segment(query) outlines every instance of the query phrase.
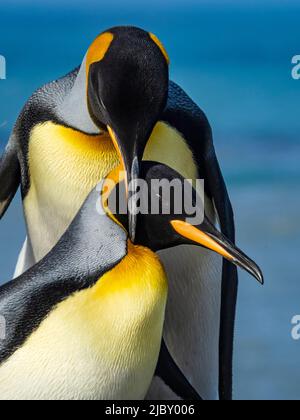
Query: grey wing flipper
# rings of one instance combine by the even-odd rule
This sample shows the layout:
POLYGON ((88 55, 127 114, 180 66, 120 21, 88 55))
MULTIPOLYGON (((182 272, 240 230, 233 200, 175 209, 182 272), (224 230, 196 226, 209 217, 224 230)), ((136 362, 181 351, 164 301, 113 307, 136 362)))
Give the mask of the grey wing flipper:
MULTIPOLYGON (((235 321, 238 286, 238 277, 237 268, 228 261, 223 259, 221 307, 220 334, 220 353, 219 364, 220 368, 219 387, 220 400, 232 400, 232 377, 234 341, 234 329, 235 321)), ((222 233, 230 239, 232 243, 235 243, 235 229, 234 216, 231 203, 215 152, 206 157, 206 167, 210 172, 211 176, 208 182, 208 186, 211 192, 219 219, 220 226, 222 233)))
POLYGON ((162 343, 159 359, 156 371, 156 375, 179 397, 183 400, 193 401, 202 400, 201 396, 198 393, 193 387, 179 368, 173 359, 169 352, 164 340, 163 339, 162 343))
POLYGON ((0 219, 2 218, 10 204, 16 193, 21 181, 21 175, 20 166, 15 146, 12 138, 11 138, 1 158, 0 163, 0 219))

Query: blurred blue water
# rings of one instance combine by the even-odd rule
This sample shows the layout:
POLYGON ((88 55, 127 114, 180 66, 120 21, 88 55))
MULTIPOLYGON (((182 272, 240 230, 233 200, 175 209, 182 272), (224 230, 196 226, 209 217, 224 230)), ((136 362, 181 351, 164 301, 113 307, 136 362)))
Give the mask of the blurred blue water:
MULTIPOLYGON (((155 32, 164 41, 172 60, 172 75, 205 110, 214 128, 216 148, 231 194, 236 213, 239 245, 260 263, 265 272, 267 284, 262 290, 247 275, 241 274, 241 279, 236 341, 236 367, 235 398, 299 399, 300 367, 297 358, 300 348, 300 343, 293 342, 290 337, 290 321, 293 315, 300 312, 299 292, 298 255, 300 244, 300 228, 297 222, 300 208, 299 188, 300 184, 300 122, 299 113, 300 83, 291 79, 291 57, 300 53, 299 39, 300 35, 299 18, 300 6, 272 6, 272 0, 253 7, 247 1, 240 5, 222 6, 178 1, 172 5, 167 2, 162 6, 156 1, 147 7, 136 2, 135 7, 123 6, 114 1, 109 6, 87 1, 71 8, 63 2, 48 7, 46 3, 36 6, 15 1, 1 6, 0 23, 0 54, 6 55, 8 79, 0 82, 0 145, 4 146, 12 126, 21 108, 32 91, 44 83, 60 76, 79 64, 89 44, 96 34, 108 27, 121 24, 137 25, 155 32)), ((3 280, 10 278, 14 263, 25 234, 20 204, 18 199, 1 224, 0 256, 3 280)))

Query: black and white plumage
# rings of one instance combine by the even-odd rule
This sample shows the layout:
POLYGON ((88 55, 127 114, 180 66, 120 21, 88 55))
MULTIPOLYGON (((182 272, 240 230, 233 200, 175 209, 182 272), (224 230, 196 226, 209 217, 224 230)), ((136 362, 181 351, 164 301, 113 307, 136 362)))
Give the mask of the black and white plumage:
MULTIPOLYGON (((74 217, 91 188, 117 164, 118 155, 108 144, 103 150, 100 144, 102 139, 108 140, 105 125, 98 124, 91 112, 87 91, 87 54, 81 66, 63 78, 49 84, 35 93, 26 105, 19 118, 0 166, 0 196, 3 215, 19 184, 21 184, 28 234, 28 238, 22 251, 16 273, 19 274, 39 260, 55 245, 74 217), (93 149, 95 142, 99 144, 99 148, 93 149), (90 147, 94 154, 91 159, 90 147)), ((204 250, 200 253, 193 246, 161 252, 172 285, 166 318, 165 335, 166 342, 174 359, 190 381, 205 399, 232 399, 232 370, 233 336, 237 289, 237 273, 234 267, 209 251, 204 250)), ((222 231, 233 243, 235 238, 232 208, 213 145, 211 128, 205 115, 177 84, 169 82, 167 105, 150 121, 154 129, 146 148, 144 158, 168 164, 185 177, 194 179, 199 177, 205 179, 206 211, 212 222, 219 223, 222 231)), ((138 45, 138 39, 147 37, 145 32, 132 28, 118 28, 111 31, 117 39, 125 34, 122 45, 128 47, 130 65, 134 67, 135 53, 130 44, 130 39, 134 39, 133 45, 138 45)), ((174 398, 162 382, 156 379, 148 398, 174 398)), ((135 97, 147 108, 147 99, 128 95, 122 98, 123 111, 132 106, 135 97)), ((120 75, 112 73, 109 80, 117 85, 117 79, 127 83, 130 73, 124 78, 125 66, 119 66, 120 75)), ((108 67, 111 60, 118 60, 117 41, 112 44, 114 48, 104 59, 108 67)), ((167 83, 165 73, 157 76, 156 85, 167 83)), ((167 71, 157 55, 162 71, 167 71)), ((128 85, 123 92, 130 92, 128 85)), ((151 43, 149 55, 154 47, 151 43)), ((144 80, 136 80, 137 85, 144 80)))

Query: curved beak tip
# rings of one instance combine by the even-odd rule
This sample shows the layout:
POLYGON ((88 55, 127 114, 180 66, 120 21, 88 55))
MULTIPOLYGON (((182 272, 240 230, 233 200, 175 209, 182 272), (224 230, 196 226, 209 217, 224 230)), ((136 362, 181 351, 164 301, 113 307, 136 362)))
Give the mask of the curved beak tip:
POLYGON ((253 261, 248 259, 248 260, 245 264, 244 260, 241 264, 241 261, 235 260, 236 265, 246 270, 250 274, 262 285, 264 285, 265 282, 263 273, 259 266, 253 261))
POLYGON ((264 275, 263 274, 260 268, 257 269, 256 277, 259 283, 263 286, 265 283, 264 275))

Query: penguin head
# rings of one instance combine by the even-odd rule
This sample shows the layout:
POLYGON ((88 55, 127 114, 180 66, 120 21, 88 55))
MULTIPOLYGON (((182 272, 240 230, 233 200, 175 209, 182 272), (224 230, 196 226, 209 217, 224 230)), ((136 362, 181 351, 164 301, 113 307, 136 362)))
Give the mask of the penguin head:
MULTIPOLYGON (((147 247, 154 251, 159 251, 181 245, 194 245, 203 247, 217 253, 235 265, 247 271, 262 284, 264 283, 263 275, 257 264, 253 261, 220 232, 216 228, 209 219, 204 210, 204 200, 189 183, 180 176, 177 172, 163 164, 143 162, 141 166, 141 174, 144 181, 140 186, 139 199, 141 212, 137 215, 136 244, 147 247), (173 186, 170 190, 165 189, 166 195, 163 191, 164 183, 166 187, 173 186), (182 203, 178 208, 178 202, 182 203), (174 192, 177 187, 177 193, 174 192)), ((116 219, 125 229, 128 225, 127 216, 123 215, 117 209, 116 219)))
POLYGON ((144 162, 142 174, 148 186, 146 194, 148 194, 147 203, 151 203, 152 197, 156 197, 160 203, 160 208, 169 210, 164 214, 158 212, 154 213, 150 211, 150 205, 147 214, 141 214, 138 219, 137 232, 136 240, 155 251, 157 251, 181 245, 194 245, 203 247, 219 254, 232 263, 248 272, 262 284, 264 283, 263 274, 257 264, 220 232, 216 228, 205 213, 204 198, 200 196, 188 181, 183 179, 177 172, 165 165, 148 162, 144 162), (179 196, 172 187, 171 194, 163 194, 163 186, 162 181, 167 181, 167 185, 173 185, 180 189, 179 196), (179 209, 177 206, 180 197, 182 205, 179 209), (178 184, 173 184, 175 179, 178 184))
POLYGON ((156 36, 143 30, 132 27, 117 27, 104 32, 95 40, 87 52, 86 63, 88 106, 90 115, 97 126, 108 131, 119 154, 127 175, 127 184, 139 177, 139 166, 142 159, 147 142, 166 105, 168 93, 169 75, 169 62, 167 54, 163 46, 156 36))

